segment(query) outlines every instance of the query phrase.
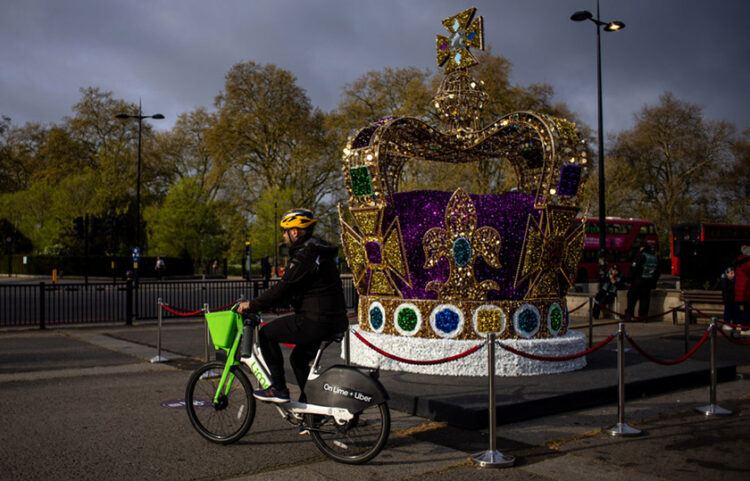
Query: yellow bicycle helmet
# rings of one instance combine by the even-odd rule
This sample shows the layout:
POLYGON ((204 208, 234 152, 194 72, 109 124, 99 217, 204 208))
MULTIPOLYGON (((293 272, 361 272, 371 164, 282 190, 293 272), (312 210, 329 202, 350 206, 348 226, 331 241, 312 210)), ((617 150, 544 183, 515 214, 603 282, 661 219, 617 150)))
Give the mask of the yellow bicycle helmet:
POLYGON ((312 211, 305 209, 293 209, 284 214, 280 222, 280 226, 284 229, 289 229, 293 228, 306 229, 312 226, 317 222, 312 211))

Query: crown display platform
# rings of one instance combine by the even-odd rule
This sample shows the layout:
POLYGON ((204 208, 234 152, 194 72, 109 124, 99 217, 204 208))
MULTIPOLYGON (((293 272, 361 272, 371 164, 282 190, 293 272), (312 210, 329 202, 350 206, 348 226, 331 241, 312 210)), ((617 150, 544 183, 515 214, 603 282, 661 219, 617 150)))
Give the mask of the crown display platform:
MULTIPOLYGON (((478 344, 491 333, 508 346, 534 355, 565 356, 585 350, 585 336, 567 329, 568 315, 564 296, 573 281, 583 245, 583 222, 574 220, 579 213, 581 187, 588 174, 585 144, 570 121, 531 111, 513 112, 482 126, 480 115, 487 98, 483 83, 472 78, 467 70, 478 62, 469 49, 484 49, 482 17, 474 17, 474 7, 442 21, 449 34, 436 36, 437 63, 445 68, 445 76, 432 102, 444 125, 436 127, 411 117, 388 118, 374 123, 352 134, 344 150, 343 167, 349 203, 347 210, 339 206, 343 248, 359 297, 357 334, 383 351, 407 359, 435 359, 456 354, 478 344), (428 163, 438 169, 440 164, 500 163, 515 175, 515 186, 507 192, 469 193, 459 184, 451 191, 420 190, 398 191, 401 174, 411 163, 428 163)), ((403 363, 382 355, 353 335, 350 350, 351 361, 390 370, 449 375, 486 375, 485 357, 480 352, 449 363, 427 365, 403 363)), ((495 367, 498 375, 525 375, 576 370, 585 366, 585 357, 563 362, 535 361, 499 349, 495 367)))

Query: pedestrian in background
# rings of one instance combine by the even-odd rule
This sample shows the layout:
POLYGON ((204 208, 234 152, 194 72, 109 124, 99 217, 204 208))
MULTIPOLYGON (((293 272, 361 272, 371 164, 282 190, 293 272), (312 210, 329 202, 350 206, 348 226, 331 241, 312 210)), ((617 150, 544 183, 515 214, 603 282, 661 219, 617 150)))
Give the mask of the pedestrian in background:
POLYGON ((605 277, 601 280, 601 287, 595 298, 595 302, 593 308, 593 315, 594 319, 599 319, 600 313, 602 307, 607 307, 616 299, 618 289, 622 282, 622 276, 620 273, 619 266, 615 263, 607 272, 605 277))
POLYGON ((724 308, 723 320, 725 324, 722 328, 724 331, 731 332, 733 331, 733 327, 727 324, 737 323, 736 305, 735 300, 735 274, 734 267, 730 266, 725 271, 720 278, 719 283, 722 293, 722 297, 724 308))
MULTIPOLYGON (((736 322, 744 327, 750 326, 750 246, 742 246, 740 255, 735 262, 734 268, 735 274, 735 294, 734 299, 736 308, 737 316, 736 322)), ((742 329, 742 335, 750 335, 750 329, 742 329)))
POLYGON ((165 262, 160 256, 157 256, 155 267, 155 269, 157 276, 158 280, 162 280, 163 275, 166 267, 165 262))
POLYGON ((631 284, 627 294, 627 307, 625 313, 625 321, 631 320, 634 314, 636 304, 638 304, 638 317, 644 317, 648 316, 650 303, 651 291, 655 288, 659 276, 658 265, 658 259, 650 246, 641 246, 639 253, 634 260, 631 267, 631 284))

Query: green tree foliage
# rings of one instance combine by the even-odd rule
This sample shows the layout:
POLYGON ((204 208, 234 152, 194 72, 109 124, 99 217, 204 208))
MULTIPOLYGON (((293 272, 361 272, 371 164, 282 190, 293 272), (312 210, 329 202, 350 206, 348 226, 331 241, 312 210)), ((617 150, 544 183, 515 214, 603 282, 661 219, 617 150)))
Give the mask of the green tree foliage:
POLYGON ((264 255, 274 256, 274 245, 282 242, 282 238, 279 223, 281 216, 290 209, 297 207, 293 200, 294 196, 293 189, 274 186, 264 192, 255 204, 255 214, 250 226, 250 238, 253 248, 253 257, 258 258, 264 255))
MULTIPOLYGON (((217 110, 215 121, 204 130, 207 153, 211 160, 211 166, 206 177, 207 183, 219 182, 218 196, 231 204, 254 226, 260 210, 265 208, 265 200, 281 189, 289 193, 289 206, 304 206, 319 212, 328 209, 336 194, 342 190, 339 147, 325 125, 326 116, 318 109, 313 108, 304 90, 297 85, 295 77, 289 72, 270 64, 260 65, 253 62, 235 64, 227 74, 224 89, 217 97, 215 103, 217 110)), ((233 249, 232 258, 239 258, 242 251, 233 249)))
MULTIPOLYGON (((647 105, 635 116, 635 127, 617 135, 608 158, 612 176, 607 180, 608 196, 608 214, 650 219, 656 222, 661 239, 666 239, 673 224, 698 220, 720 220, 726 218, 731 203, 746 202, 746 198, 722 198, 730 189, 716 189, 739 165, 732 149, 736 142, 734 126, 725 122, 705 120, 699 106, 682 101, 668 92, 661 96, 657 105, 647 105)), ((662 248, 667 249, 667 242, 662 242, 662 248)))
POLYGON ((324 126, 324 115, 312 106, 303 89, 296 85, 296 80, 291 73, 272 65, 262 66, 252 62, 234 65, 226 76, 225 89, 216 99, 217 121, 207 133, 207 144, 217 164, 217 169, 240 181, 238 194, 245 200, 245 207, 249 213, 254 202, 267 190, 277 185, 294 189, 294 203, 316 207, 331 190, 335 178, 339 175, 338 166, 324 126))
POLYGON ((228 247, 224 229, 222 225, 221 210, 217 204, 209 199, 208 195, 194 178, 183 178, 173 185, 161 205, 148 207, 144 214, 147 224, 148 239, 151 254, 178 257, 187 257, 197 262, 214 258, 222 258, 224 252, 228 247))
MULTIPOLYGON (((81 243, 72 233, 74 218, 88 215, 92 218, 105 219, 109 217, 134 218, 123 214, 133 211, 136 179, 136 147, 137 123, 118 120, 115 115, 121 112, 136 113, 137 107, 113 98, 112 92, 104 92, 96 88, 81 89, 81 100, 73 106, 74 115, 65 119, 61 124, 48 126, 30 123, 22 127, 6 126, 3 132, 2 161, 3 182, 9 187, 2 197, 2 202, 12 221, 25 236, 32 239, 37 252, 78 253, 82 251, 81 243)), ((100 237, 90 239, 93 253, 115 253, 125 250, 135 240, 123 238, 119 246, 110 239, 100 237)), ((142 178, 146 202, 148 202, 148 186, 154 182, 154 169, 149 167, 158 163, 146 153, 142 178)), ((144 124, 144 152, 147 152, 152 137, 150 127, 144 124)), ((122 226, 122 232, 134 232, 132 220, 130 226, 122 226)))
POLYGON ((226 169, 219 168, 206 143, 206 136, 209 129, 213 128, 216 122, 216 115, 201 107, 192 112, 180 114, 174 126, 171 131, 158 135, 155 144, 156 156, 164 167, 165 173, 165 180, 169 180, 167 186, 178 179, 190 177, 196 179, 201 188, 207 192, 210 199, 215 200, 219 198, 221 193, 227 193, 223 183, 227 180, 226 169))
POLYGON ((726 201, 727 207, 726 222, 742 224, 750 223, 750 129, 745 129, 732 147, 734 162, 727 176, 719 176, 718 193, 726 193, 727 197, 726 201))

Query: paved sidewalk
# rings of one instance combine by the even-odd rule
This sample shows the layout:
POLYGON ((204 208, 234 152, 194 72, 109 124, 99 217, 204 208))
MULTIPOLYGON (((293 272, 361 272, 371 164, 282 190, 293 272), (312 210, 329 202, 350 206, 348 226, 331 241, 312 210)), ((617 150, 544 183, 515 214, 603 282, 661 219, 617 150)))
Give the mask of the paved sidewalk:
MULTIPOLYGON (((181 414, 175 424, 160 425, 174 418, 158 407, 145 422, 119 407, 86 431, 59 435, 45 426, 87 426, 87 413, 103 411, 101 406, 65 404, 39 418, 37 410, 20 409, 19 403, 57 397, 55 389, 86 388, 85 379, 106 380, 106 395, 127 403, 138 385, 175 384, 161 396, 173 397, 183 389, 188 371, 200 363, 204 352, 202 325, 198 320, 165 322, 162 354, 171 360, 165 363, 149 363, 156 353, 157 326, 153 324, 36 330, 0 330, 0 392, 0 404, 7 429, 0 439, 11 450, 2 463, 10 469, 7 479, 30 479, 54 472, 58 479, 75 479, 81 472, 64 459, 65 446, 74 443, 79 451, 91 450, 86 459, 109 459, 106 472, 93 461, 82 461, 86 477, 106 476, 111 479, 152 479, 162 463, 161 479, 308 480, 465 480, 504 479, 517 480, 579 480, 583 479, 704 481, 708 479, 745 480, 750 472, 750 462, 744 454, 750 446, 747 417, 750 407, 750 353, 745 346, 734 345, 721 338, 719 357, 728 379, 718 385, 718 404, 735 412, 729 417, 706 417, 693 409, 708 403, 708 345, 702 347, 686 367, 654 365, 632 351, 627 354, 626 423, 644 431, 644 435, 632 438, 615 438, 601 432, 617 422, 615 351, 609 350, 589 357, 589 366, 581 371, 556 375, 497 379, 497 450, 516 459, 515 466, 501 470, 476 468, 467 458, 490 448, 487 426, 487 380, 483 378, 452 378, 384 372, 381 378, 392 396, 393 432, 387 448, 368 465, 352 467, 335 463, 317 453, 309 442, 303 442, 262 403, 247 442, 227 448, 201 442, 181 414), (50 446, 40 465, 25 461, 16 427, 35 434, 33 444, 50 446), (226 456, 241 452, 245 464, 226 469, 226 456), (278 438, 262 447, 254 440, 279 430, 278 438), (119 440, 104 456, 99 450, 113 435, 119 440), (165 446, 181 446, 158 457, 160 435, 165 446), (155 432, 134 437, 126 432, 130 428, 155 432), (142 466, 128 460, 135 449, 142 466), (674 369, 684 369, 674 382, 674 369)), ((628 332, 646 350, 665 360, 683 355, 682 330, 665 323, 627 325, 628 332)), ((612 333, 617 326, 596 327, 595 341, 612 333)), ((690 331, 691 346, 699 339, 706 326, 697 326, 690 331)), ((100 395, 86 395, 94 403, 100 395)))

